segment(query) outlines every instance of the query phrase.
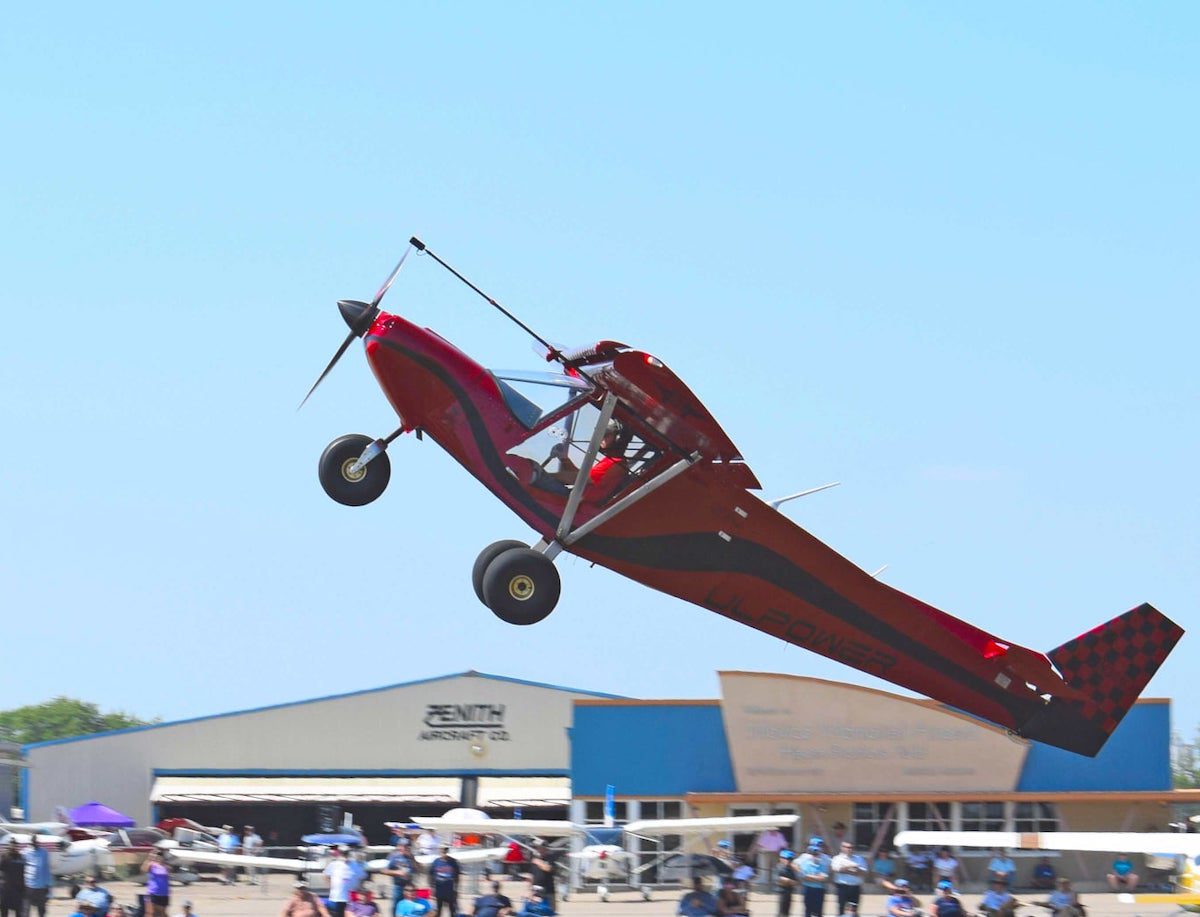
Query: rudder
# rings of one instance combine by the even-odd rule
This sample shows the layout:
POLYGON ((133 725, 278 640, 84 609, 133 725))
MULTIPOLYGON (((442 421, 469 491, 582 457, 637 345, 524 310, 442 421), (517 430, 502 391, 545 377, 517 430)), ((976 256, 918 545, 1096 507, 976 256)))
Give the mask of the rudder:
POLYGON ((1090 756, 1097 753, 1183 634, 1184 630, 1149 604, 1143 604, 1050 651, 1047 656, 1067 683, 1085 696, 1081 702, 1056 698, 1021 727, 1020 734, 1090 756))

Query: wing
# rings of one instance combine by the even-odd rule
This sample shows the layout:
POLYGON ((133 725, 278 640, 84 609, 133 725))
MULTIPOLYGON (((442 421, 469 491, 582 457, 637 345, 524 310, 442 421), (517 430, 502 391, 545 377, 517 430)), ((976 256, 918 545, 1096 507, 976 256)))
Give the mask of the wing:
MULTIPOLYGON (((707 459, 722 462, 740 462, 742 457, 738 449, 700 401, 678 377, 658 359, 641 351, 628 351, 615 355, 611 365, 596 374, 598 380, 620 398, 633 413, 686 454, 698 452, 707 459)), ((745 466, 747 486, 758 488, 758 482, 745 466)))
MULTIPOLYGON (((460 863, 484 862, 501 858, 508 852, 507 847, 498 847, 496 848, 454 848, 449 851, 449 855, 460 863)), ((414 858, 420 865, 427 866, 433 862, 437 857, 433 855, 419 855, 414 858)))
POLYGON ((232 866, 253 867, 265 870, 292 872, 318 872, 324 869, 325 864, 310 860, 276 857, 229 854, 211 851, 202 851, 183 849, 172 849, 168 851, 170 859, 184 863, 193 863, 223 866, 232 866))
POLYGON ((1190 857, 1200 856, 1200 835, 1167 833, 1099 832, 1044 832, 1040 833, 903 831, 896 834, 895 843, 900 846, 915 845, 935 847, 944 846, 1097 852, 1184 855, 1190 857))
POLYGON ((705 818, 643 820, 627 823, 622 829, 628 834, 643 837, 653 837, 667 835, 677 835, 723 833, 755 833, 771 827, 785 828, 794 826, 799 819, 799 815, 772 815, 768 816, 740 816, 705 818))
POLYGON ((482 821, 456 820, 440 817, 418 817, 413 820, 422 827, 448 833, 465 833, 507 835, 527 835, 549 837, 561 837, 582 833, 584 829, 570 821, 558 820, 490 819, 482 821))
POLYGON ((1004 640, 880 582, 728 478, 720 463, 700 462, 572 544, 572 552, 641 582, 767 633, 940 701, 1022 735, 1083 754, 1094 756, 1181 635, 1183 630, 1146 604, 1046 654, 1004 640))

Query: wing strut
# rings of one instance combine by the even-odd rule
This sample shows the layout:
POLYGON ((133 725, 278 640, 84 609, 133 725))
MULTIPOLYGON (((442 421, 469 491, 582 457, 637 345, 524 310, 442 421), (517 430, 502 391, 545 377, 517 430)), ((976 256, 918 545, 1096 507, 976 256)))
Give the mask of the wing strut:
MULTIPOLYGON (((551 559, 561 552, 564 546, 573 544, 597 528, 684 472, 701 460, 701 453, 696 451, 676 462, 660 474, 640 486, 587 522, 561 536, 556 533, 555 539, 548 543, 543 539, 534 546, 534 550, 538 550, 551 559)), ((563 527, 561 522, 559 528, 563 527)))
POLYGON ((584 492, 584 488, 590 479, 589 474, 597 456, 600 444, 617 403, 617 398, 612 392, 608 392, 602 405, 599 418, 584 456, 578 468, 576 479, 562 517, 556 529, 556 539, 561 542, 568 534, 584 492))
MULTIPOLYGON (((568 365, 561 350, 546 340, 495 300, 462 275, 433 252, 427 248, 423 241, 414 236, 410 240, 410 244, 421 253, 427 254, 453 275, 522 329, 547 350, 547 359, 552 359, 565 366, 568 365)), ((584 371, 574 368, 578 375, 590 382, 593 381, 584 371)))

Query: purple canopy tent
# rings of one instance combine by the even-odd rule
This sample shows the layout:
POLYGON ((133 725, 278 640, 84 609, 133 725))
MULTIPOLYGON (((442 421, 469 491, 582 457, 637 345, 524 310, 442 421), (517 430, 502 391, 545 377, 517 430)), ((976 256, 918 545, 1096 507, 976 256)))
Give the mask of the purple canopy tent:
POLYGON ((96 801, 92 801, 82 806, 68 811, 68 817, 73 824, 80 827, 98 827, 121 828, 134 827, 136 823, 133 819, 96 801))

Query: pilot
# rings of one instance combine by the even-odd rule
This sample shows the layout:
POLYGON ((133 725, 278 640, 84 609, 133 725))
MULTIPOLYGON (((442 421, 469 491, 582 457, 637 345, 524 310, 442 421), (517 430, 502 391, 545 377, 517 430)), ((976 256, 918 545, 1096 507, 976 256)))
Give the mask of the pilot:
MULTIPOLYGON (((627 473, 625 451, 633 434, 618 420, 610 418, 599 445, 599 457, 589 471, 589 489, 595 488, 598 493, 604 495, 616 489, 627 473)), ((559 466, 551 477, 563 484, 573 485, 578 475, 578 467, 568 455, 568 443, 558 443, 551 449, 551 458, 559 459, 559 466)))

